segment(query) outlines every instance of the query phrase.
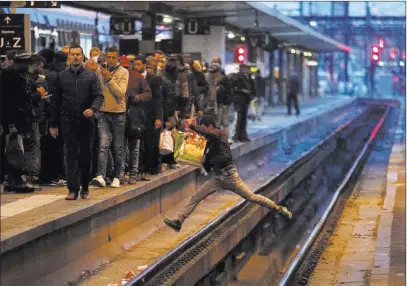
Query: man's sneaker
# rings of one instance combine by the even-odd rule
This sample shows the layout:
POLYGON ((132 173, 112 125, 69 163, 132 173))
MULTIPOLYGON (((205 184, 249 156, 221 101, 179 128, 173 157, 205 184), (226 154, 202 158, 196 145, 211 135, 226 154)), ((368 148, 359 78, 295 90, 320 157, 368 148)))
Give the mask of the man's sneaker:
POLYGON ((118 178, 114 178, 110 186, 112 188, 119 188, 120 186, 120 182, 118 178))
POLYGON ((98 176, 92 180, 92 184, 99 187, 106 187, 106 183, 102 176, 98 176))
POLYGON ((180 231, 182 226, 179 220, 178 219, 174 220, 172 220, 165 218, 164 221, 164 223, 175 231, 178 232, 180 231))
POLYGON ((292 214, 286 207, 280 206, 279 211, 279 213, 284 215, 289 219, 293 218, 292 217, 292 214))

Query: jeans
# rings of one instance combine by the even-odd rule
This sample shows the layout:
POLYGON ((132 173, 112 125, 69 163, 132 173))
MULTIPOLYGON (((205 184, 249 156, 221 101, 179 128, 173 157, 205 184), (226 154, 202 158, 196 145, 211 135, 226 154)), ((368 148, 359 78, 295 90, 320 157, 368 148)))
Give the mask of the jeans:
POLYGON ((62 116, 61 124, 62 126, 62 136, 64 140, 64 158, 68 190, 72 193, 78 193, 81 185, 84 190, 88 189, 91 178, 92 162, 92 153, 93 143, 95 136, 95 127, 94 118, 86 118, 82 116, 78 118, 73 118, 62 116))
POLYGON ((139 161, 140 151, 140 144, 141 140, 139 139, 134 139, 130 140, 129 138, 129 169, 130 177, 136 177, 139 171, 139 165, 140 159, 139 161))
POLYGON ((217 124, 219 128, 222 127, 223 127, 223 129, 229 137, 229 113, 228 106, 226 105, 223 105, 219 106, 217 117, 217 124))
POLYGON ((113 158, 114 165, 113 178, 119 178, 122 165, 123 157, 124 157, 123 146, 125 127, 125 123, 126 117, 124 113, 120 113, 116 114, 100 112, 98 115, 98 121, 97 126, 99 138, 98 168, 97 175, 106 178, 106 171, 109 152, 111 150, 113 158))
POLYGON ((178 217, 178 218, 182 224, 190 215, 202 200, 203 200, 208 196, 218 191, 225 190, 229 190, 249 201, 271 209, 278 210, 278 205, 271 200, 263 196, 255 194, 247 187, 238 174, 236 167, 233 167, 226 171, 220 174, 217 174, 208 181, 203 184, 199 189, 190 199, 188 203, 182 210, 178 217))
POLYGON ((41 162, 40 137, 39 123, 34 121, 32 124, 32 128, 30 132, 23 135, 24 155, 25 160, 26 164, 26 169, 27 175, 32 176, 40 176, 41 162))

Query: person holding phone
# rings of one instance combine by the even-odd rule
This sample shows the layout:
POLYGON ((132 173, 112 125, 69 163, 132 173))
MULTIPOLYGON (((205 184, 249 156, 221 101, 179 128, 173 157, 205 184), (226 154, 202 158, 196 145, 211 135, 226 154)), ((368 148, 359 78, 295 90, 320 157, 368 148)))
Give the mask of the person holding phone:
POLYGON ((92 183, 100 187, 106 187, 106 173, 107 163, 110 147, 111 147, 114 164, 113 179, 110 187, 115 188, 120 187, 120 176, 124 152, 124 138, 126 115, 126 95, 129 79, 129 71, 120 65, 119 58, 119 53, 117 48, 113 47, 107 50, 107 61, 100 64, 99 71, 104 80, 103 91, 104 101, 97 115, 97 127, 99 138, 99 146, 97 174, 92 183))

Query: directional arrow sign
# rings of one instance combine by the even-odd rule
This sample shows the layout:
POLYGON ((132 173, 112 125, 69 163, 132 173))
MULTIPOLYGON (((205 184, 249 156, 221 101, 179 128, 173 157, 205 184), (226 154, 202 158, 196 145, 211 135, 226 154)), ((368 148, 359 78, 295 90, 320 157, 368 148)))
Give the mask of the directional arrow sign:
POLYGON ((0 14, 0 55, 5 55, 7 51, 12 50, 17 50, 30 52, 31 48, 30 33, 30 20, 28 14, 0 14))

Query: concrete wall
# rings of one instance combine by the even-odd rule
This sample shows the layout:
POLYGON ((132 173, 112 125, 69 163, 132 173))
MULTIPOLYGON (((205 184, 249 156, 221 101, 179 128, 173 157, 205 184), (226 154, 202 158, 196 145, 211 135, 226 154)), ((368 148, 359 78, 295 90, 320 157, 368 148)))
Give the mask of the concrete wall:
POLYGON ((225 63, 226 44, 225 33, 225 27, 219 26, 211 26, 211 35, 184 35, 182 39, 182 52, 201 53, 202 55, 202 59, 207 62, 211 62, 212 57, 220 57, 223 63, 225 63))

